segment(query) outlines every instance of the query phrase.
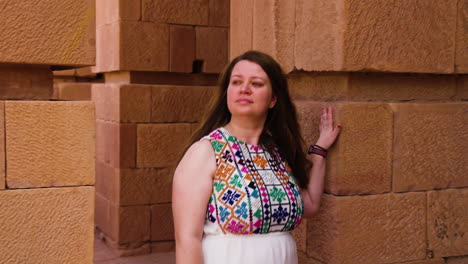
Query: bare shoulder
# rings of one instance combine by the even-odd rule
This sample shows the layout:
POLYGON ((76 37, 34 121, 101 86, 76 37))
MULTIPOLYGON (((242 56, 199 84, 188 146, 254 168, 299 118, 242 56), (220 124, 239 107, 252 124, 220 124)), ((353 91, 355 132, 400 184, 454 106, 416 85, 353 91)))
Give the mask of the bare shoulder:
POLYGON ((215 154, 212 146, 209 140, 200 140, 191 145, 186 152, 177 167, 175 172, 176 176, 182 174, 186 176, 190 175, 194 173, 207 175, 213 176, 216 168, 216 163, 215 154))

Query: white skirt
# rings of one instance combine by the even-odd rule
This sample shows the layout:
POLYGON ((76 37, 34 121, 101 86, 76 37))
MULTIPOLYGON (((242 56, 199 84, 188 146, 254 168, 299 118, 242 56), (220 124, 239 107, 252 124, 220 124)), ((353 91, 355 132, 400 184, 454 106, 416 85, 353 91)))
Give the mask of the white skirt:
POLYGON ((205 235, 202 241, 202 245, 204 258, 204 264, 257 264, 261 263, 270 264, 297 264, 298 262, 296 245, 295 241, 290 232, 275 232, 266 234, 242 235, 205 235))

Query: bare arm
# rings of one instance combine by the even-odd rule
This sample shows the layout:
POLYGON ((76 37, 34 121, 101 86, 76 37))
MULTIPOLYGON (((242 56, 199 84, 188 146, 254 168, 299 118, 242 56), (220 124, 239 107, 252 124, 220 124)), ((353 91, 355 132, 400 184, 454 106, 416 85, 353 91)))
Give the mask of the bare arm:
MULTIPOLYGON (((309 182, 306 190, 300 191, 304 201, 304 217, 310 218, 318 212, 324 187, 324 180, 326 168, 326 160, 321 156, 312 154, 308 157, 312 163, 312 167, 309 172, 309 182)), ((320 137, 316 144, 326 149, 329 149, 335 141, 341 129, 341 124, 333 128, 333 115, 331 106, 323 109, 321 117, 320 128, 320 137)))
POLYGON ((193 144, 187 151, 177 167, 174 176, 173 182, 172 205, 174 220, 176 247, 176 263, 181 264, 203 264, 202 245, 203 227, 208 203, 212 190, 212 182, 216 167, 215 155, 210 143, 208 140, 202 140, 193 144))

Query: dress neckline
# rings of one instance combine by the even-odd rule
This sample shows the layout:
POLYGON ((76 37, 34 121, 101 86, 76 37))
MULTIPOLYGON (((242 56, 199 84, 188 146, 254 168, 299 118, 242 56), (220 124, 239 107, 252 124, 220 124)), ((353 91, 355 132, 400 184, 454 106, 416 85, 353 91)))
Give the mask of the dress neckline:
POLYGON ((233 138, 234 138, 234 140, 240 144, 242 144, 246 145, 249 149, 254 150, 257 152, 260 150, 264 149, 263 148, 261 144, 258 145, 250 144, 241 140, 240 140, 235 136, 227 129, 224 127, 220 127, 219 130, 220 130, 225 134, 233 138))

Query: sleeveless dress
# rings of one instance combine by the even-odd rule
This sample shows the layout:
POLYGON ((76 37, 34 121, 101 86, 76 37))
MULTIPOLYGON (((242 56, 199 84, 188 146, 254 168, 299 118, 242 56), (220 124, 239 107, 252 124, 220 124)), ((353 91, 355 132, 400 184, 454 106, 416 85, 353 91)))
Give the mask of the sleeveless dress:
POLYGON ((239 140, 233 136, 224 128, 218 128, 202 139, 210 141, 215 153, 217 169, 214 176, 212 193, 208 205, 204 228, 204 234, 202 245, 205 264, 261 264, 265 263, 274 264, 296 264, 298 260, 295 242, 289 231, 293 230, 301 221, 303 212, 303 203, 298 187, 289 167, 274 147, 266 147, 250 145, 239 140))

